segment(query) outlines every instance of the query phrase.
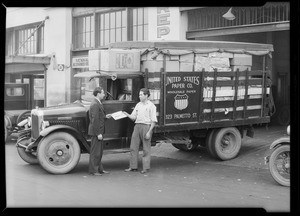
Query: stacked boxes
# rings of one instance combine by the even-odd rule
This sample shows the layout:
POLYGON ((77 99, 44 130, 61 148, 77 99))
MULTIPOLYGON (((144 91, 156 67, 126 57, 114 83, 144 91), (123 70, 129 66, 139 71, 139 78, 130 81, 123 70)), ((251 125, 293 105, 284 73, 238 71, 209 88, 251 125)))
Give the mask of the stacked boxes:
POLYGON ((139 72, 140 70, 140 52, 136 50, 135 50, 110 49, 112 50, 90 50, 88 55, 89 61, 89 70, 99 70, 108 71, 129 72, 139 72))
POLYGON ((88 57, 89 66, 89 70, 100 70, 100 56, 101 54, 100 50, 89 50, 88 57))
POLYGON ((101 64, 100 65, 100 70, 107 71, 114 71, 135 72, 139 72, 140 70, 140 52, 138 51, 132 50, 110 49, 112 50, 101 50, 100 59, 101 64))

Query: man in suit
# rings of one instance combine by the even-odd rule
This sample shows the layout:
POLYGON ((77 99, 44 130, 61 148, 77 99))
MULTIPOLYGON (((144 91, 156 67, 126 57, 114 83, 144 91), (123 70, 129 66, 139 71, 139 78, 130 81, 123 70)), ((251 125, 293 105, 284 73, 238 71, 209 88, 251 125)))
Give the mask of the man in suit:
POLYGON ((105 131, 105 118, 111 118, 111 114, 105 114, 104 108, 102 103, 101 102, 105 96, 104 88, 100 87, 96 87, 93 92, 94 97, 95 97, 90 106, 89 115, 90 122, 89 125, 88 130, 88 134, 92 136, 91 143, 89 163, 89 174, 91 175, 95 175, 100 176, 103 174, 108 173, 110 172, 105 171, 103 168, 101 161, 103 153, 103 135, 105 131))

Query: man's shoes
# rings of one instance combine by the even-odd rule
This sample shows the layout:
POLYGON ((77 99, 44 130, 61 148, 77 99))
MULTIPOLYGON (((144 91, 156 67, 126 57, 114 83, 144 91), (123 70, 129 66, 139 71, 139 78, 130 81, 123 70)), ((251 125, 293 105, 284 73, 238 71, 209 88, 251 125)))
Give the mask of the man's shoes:
POLYGON ((90 173, 90 175, 98 176, 102 176, 102 174, 97 172, 98 173, 90 173))
POLYGON ((138 169, 136 169, 128 168, 128 169, 123 170, 126 172, 131 172, 129 171, 134 172, 138 171, 138 169))
POLYGON ((143 170, 142 169, 141 174, 145 174, 149 172, 148 168, 147 170, 143 170))
POLYGON ((99 172, 102 174, 109 174, 109 172, 104 170, 99 172))

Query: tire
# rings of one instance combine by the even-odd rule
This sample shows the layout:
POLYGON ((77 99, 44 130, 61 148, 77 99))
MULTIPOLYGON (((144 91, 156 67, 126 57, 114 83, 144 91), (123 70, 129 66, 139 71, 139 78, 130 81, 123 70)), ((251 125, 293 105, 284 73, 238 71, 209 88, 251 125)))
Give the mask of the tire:
POLYGON ((206 143, 206 147, 208 152, 213 158, 217 158, 216 152, 214 150, 212 139, 214 135, 214 134, 216 131, 216 129, 213 129, 209 131, 205 141, 206 143))
POLYGON ((189 145, 181 144, 172 144, 174 147, 180 150, 185 151, 192 151, 196 149, 198 145, 199 144, 195 144, 191 143, 189 145))
POLYGON ((19 116, 17 118, 16 122, 17 124, 21 122, 23 120, 29 117, 31 113, 31 110, 26 110, 28 111, 25 111, 19 114, 19 116))
POLYGON ((221 160, 228 160, 232 159, 237 156, 240 150, 241 146, 241 135, 238 129, 234 127, 229 127, 227 128, 223 128, 219 129, 213 133, 212 142, 212 152, 216 152, 216 157, 221 160))
POLYGON ((275 181, 281 185, 286 186, 290 186, 290 145, 282 145, 274 150, 271 155, 269 161, 269 169, 271 174, 275 181), (281 158, 281 163, 277 163, 281 158), (280 165, 282 170, 278 170, 281 168, 277 165, 280 165))
POLYGON ((54 174, 64 174, 69 172, 78 164, 81 154, 81 150, 78 141, 70 134, 66 132, 54 132, 47 136, 42 139, 38 146, 37 155, 40 165, 47 171, 54 174))
MULTIPOLYGON (((23 160, 29 164, 33 165, 34 164, 38 164, 39 162, 36 155, 30 152, 26 152, 24 148, 20 147, 17 146, 17 150, 19 155, 23 160)), ((23 145, 28 146, 30 142, 30 137, 28 138, 22 139, 25 137, 20 137, 17 142, 17 143, 21 143, 23 145)))

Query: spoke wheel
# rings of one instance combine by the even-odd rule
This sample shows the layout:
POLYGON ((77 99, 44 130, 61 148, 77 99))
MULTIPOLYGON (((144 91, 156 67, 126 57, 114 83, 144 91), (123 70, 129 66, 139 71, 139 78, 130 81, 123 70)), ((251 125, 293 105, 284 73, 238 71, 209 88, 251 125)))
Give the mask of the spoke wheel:
POLYGON ((240 150, 241 146, 241 135, 237 128, 233 127, 228 127, 230 128, 224 128, 218 129, 214 134, 213 132, 212 145, 212 152, 216 152, 216 157, 221 160, 228 160, 233 158, 237 156, 240 150))
POLYGON ((64 174, 69 172, 78 164, 80 157, 81 153, 79 144, 77 140, 71 135, 65 132, 55 132, 45 137, 39 144, 37 152, 38 152, 38 159, 41 166, 47 171, 54 174, 64 174))
POLYGON ((269 169, 272 176, 276 181, 278 183, 281 185, 286 186, 290 186, 290 146, 288 145, 284 145, 275 149, 272 153, 270 157, 269 164, 269 169))

